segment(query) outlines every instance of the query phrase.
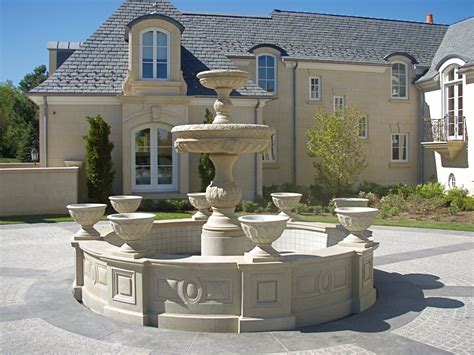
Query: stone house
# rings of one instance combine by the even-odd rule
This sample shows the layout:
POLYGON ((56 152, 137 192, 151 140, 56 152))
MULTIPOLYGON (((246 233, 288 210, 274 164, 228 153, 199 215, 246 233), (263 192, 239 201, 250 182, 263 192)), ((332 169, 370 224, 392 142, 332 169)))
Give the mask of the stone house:
POLYGON ((175 154, 170 130, 175 125, 203 122, 206 107, 211 109, 216 94, 201 86, 196 78, 198 72, 210 69, 240 69, 250 72, 251 78, 243 89, 233 93, 234 119, 242 123, 266 123, 277 130, 272 151, 262 155, 242 156, 235 167, 235 177, 241 184, 245 199, 250 199, 261 193, 263 185, 289 183, 312 184, 314 174, 312 163, 306 152, 305 132, 313 123, 312 116, 319 105, 330 111, 353 103, 366 113, 366 120, 360 126, 360 138, 366 148, 368 165, 360 179, 385 184, 403 183, 415 184, 428 175, 424 170, 422 148, 424 95, 415 82, 429 70, 438 49, 449 31, 449 26, 425 23, 274 10, 270 16, 243 16, 189 13, 181 12, 167 0, 125 0, 123 4, 79 47, 49 79, 28 94, 40 107, 41 166, 62 166, 66 160, 84 160, 84 137, 88 129, 85 117, 100 114, 112 127, 111 138, 115 145, 113 158, 116 171, 115 192, 124 194, 138 193, 150 198, 183 197, 186 192, 199 190, 198 155, 175 154))
POLYGON ((435 158, 435 178, 449 188, 460 187, 468 189, 471 195, 474 194, 474 146, 468 144, 468 137, 474 137, 474 17, 465 20, 450 26, 441 44, 436 53, 429 71, 416 82, 423 92, 422 116, 425 120, 425 127, 422 145, 426 151, 426 156, 435 158))

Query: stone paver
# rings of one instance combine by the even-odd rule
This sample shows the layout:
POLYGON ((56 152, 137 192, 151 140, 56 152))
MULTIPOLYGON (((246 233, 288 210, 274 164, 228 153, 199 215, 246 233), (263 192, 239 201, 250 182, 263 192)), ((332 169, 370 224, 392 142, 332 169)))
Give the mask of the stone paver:
MULTIPOLYGON (((410 339, 418 341, 458 354, 474 354, 474 298, 457 298, 451 297, 451 300, 456 300, 464 304, 462 307, 454 308, 442 308, 442 300, 437 307, 428 307, 422 311, 420 315, 415 320, 404 326, 393 331, 394 333, 410 339)), ((435 304, 440 301, 428 298, 428 304, 435 304)))
POLYGON ((78 228, 74 223, 0 226, 0 353, 118 353, 129 354, 154 353, 163 354, 198 353, 205 354, 218 353, 333 354, 445 354, 452 353, 467 354, 474 353, 473 339, 474 319, 474 233, 385 227, 373 227, 375 239, 381 242, 375 258, 375 278, 378 295, 377 303, 366 312, 331 323, 292 331, 248 334, 209 334, 173 331, 131 325, 103 317, 93 313, 75 301, 71 295, 74 267, 73 251, 69 244, 71 236, 78 228))

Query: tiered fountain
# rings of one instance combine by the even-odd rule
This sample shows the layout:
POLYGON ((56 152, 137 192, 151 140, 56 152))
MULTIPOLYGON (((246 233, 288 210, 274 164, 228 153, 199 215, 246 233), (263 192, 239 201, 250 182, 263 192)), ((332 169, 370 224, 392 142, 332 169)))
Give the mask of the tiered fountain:
POLYGON ((76 272, 74 296, 92 310, 103 315, 133 323, 174 329, 209 332, 241 332, 283 330, 326 322, 365 310, 375 302, 376 295, 373 285, 373 252, 378 244, 364 239, 363 230, 370 225, 374 210, 353 208, 337 210, 341 223, 353 234, 338 245, 326 248, 325 228, 307 224, 288 222, 301 195, 282 192, 272 197, 281 212, 279 216, 253 215, 236 218, 234 210, 241 197, 241 190, 234 180, 232 169, 240 154, 261 152, 270 147, 273 130, 269 126, 233 123, 231 116, 232 104, 228 94, 246 84, 248 73, 240 71, 219 70, 203 72, 197 75, 203 85, 217 91, 218 98, 214 106, 217 115, 212 124, 176 126, 173 131, 178 152, 209 153, 216 169, 215 179, 208 187, 205 194, 190 194, 189 199, 199 211, 193 218, 167 221, 153 221, 153 216, 131 211, 133 198, 122 197, 111 198, 119 213, 108 217, 112 227, 99 233, 92 227, 102 216, 105 205, 71 206, 71 214, 84 226, 71 243, 76 250, 76 272), (79 214, 86 215, 90 209, 94 217, 81 219, 79 214))

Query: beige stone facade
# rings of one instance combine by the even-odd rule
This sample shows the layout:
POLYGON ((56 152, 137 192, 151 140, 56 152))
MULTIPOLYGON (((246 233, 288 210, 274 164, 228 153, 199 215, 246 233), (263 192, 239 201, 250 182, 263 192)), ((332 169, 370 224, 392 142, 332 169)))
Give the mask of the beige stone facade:
MULTIPOLYGON (((85 117, 100 114, 112 127, 111 138, 114 143, 113 159, 116 172, 114 187, 116 193, 143 195, 147 198, 184 197, 187 192, 198 192, 200 184, 197 166, 200 155, 171 153, 169 135, 164 146, 160 146, 160 137, 177 125, 203 123, 206 108, 212 109, 216 94, 203 88, 195 78, 197 72, 208 69, 239 69, 251 73, 246 87, 232 95, 235 122, 265 124, 277 130, 272 157, 253 154, 241 157, 235 167, 235 179, 241 182, 244 199, 252 199, 261 194, 263 185, 290 183, 301 185, 313 184, 314 177, 313 161, 306 152, 306 130, 313 125, 313 114, 320 107, 333 112, 336 99, 339 106, 355 105, 367 115, 365 134, 361 141, 366 150, 368 166, 359 179, 384 184, 414 184, 421 181, 421 91, 412 83, 427 70, 426 61, 435 49, 423 48, 423 66, 407 52, 406 43, 395 44, 399 51, 388 49, 369 58, 370 51, 360 48, 346 60, 321 59, 314 55, 290 55, 292 40, 282 49, 276 43, 252 40, 254 47, 241 43, 242 37, 236 37, 233 48, 228 39, 235 26, 257 20, 245 17, 207 16, 180 13, 168 0, 163 0, 154 5, 147 1, 139 2, 127 1, 116 13, 121 25, 108 21, 111 36, 100 30, 65 62, 64 67, 31 93, 31 98, 40 106, 41 166, 63 166, 65 160, 84 160, 84 137, 88 129, 85 117), (276 77, 259 77, 258 62, 266 54, 275 59, 276 77), (402 89, 393 87, 395 64, 399 62, 406 72, 402 89), (202 33, 205 20, 220 27, 206 34, 202 33), (318 97, 312 97, 311 85, 317 81, 318 97), (102 51, 100 43, 108 44, 115 43, 111 50, 102 51), (83 62, 102 68, 92 72, 83 62), (403 90, 400 98, 394 98, 393 90, 403 90), (225 30, 229 32, 224 34, 220 43, 218 33, 225 30), (140 139, 150 140, 144 148, 140 139), (210 36, 217 36, 210 45, 210 36), (114 64, 116 59, 123 68, 114 64)), ((447 26, 393 23, 371 18, 374 26, 379 26, 382 34, 384 26, 399 26, 406 36, 416 29, 425 31, 439 44, 447 26)), ((294 15, 276 11, 269 17, 258 20, 276 23, 285 31, 292 34, 300 24, 284 26, 280 22, 294 15)), ((341 18, 337 21, 351 21, 363 31, 358 18, 341 18)), ((301 14, 311 22, 320 15, 301 14)), ((296 37, 294 46, 301 45, 296 37)), ((342 48, 336 53, 343 53, 347 48, 342 48)), ((308 43, 308 54, 313 50, 308 43)))

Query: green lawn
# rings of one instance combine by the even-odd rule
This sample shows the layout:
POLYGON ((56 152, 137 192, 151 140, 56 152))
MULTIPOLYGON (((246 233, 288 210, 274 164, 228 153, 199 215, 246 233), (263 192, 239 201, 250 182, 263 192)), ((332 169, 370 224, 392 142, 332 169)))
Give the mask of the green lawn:
POLYGON ((21 163, 21 161, 17 159, 13 158, 10 158, 0 157, 0 163, 21 163))
MULTIPOLYGON (((70 222, 74 220, 68 215, 35 215, 33 216, 20 216, 4 217, 0 217, 0 225, 17 224, 26 224, 45 223, 49 223, 70 222)), ((157 220, 171 219, 188 218, 192 216, 192 213, 164 213, 160 212, 155 214, 157 220)), ((101 220, 107 220, 106 215, 101 220)))
MULTIPOLYGON (((451 223, 447 222, 427 221, 399 220, 392 220, 376 219, 373 224, 376 225, 421 228, 450 230, 469 231, 474 232, 474 224, 451 223)), ((26 216, 0 217, 0 225, 15 224, 55 223, 73 221, 71 217, 67 215, 38 215, 36 216, 26 216)), ((299 220, 309 222, 338 223, 336 216, 299 216, 299 220)), ((160 212, 156 213, 156 220, 171 219, 188 218, 192 216, 192 212, 186 213, 167 213, 160 212)), ((237 215, 244 215, 249 213, 241 212, 237 215)), ((106 215, 101 219, 106 221, 106 215)))
MULTIPOLYGON (((435 229, 451 230, 468 231, 474 232, 474 224, 468 224, 448 222, 428 221, 400 220, 394 220, 376 219, 373 224, 375 225, 418 228, 435 229)), ((337 217, 333 216, 298 216, 301 221, 313 222, 334 223, 338 223, 337 217)))

